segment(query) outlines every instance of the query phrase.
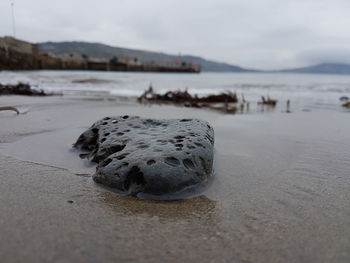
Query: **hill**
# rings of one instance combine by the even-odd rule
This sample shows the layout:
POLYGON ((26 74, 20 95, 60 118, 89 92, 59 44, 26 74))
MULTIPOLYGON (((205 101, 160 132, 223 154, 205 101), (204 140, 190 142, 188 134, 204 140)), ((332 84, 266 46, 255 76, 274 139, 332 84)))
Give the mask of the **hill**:
POLYGON ((348 64, 334 63, 321 63, 323 64, 319 64, 311 66, 299 68, 291 69, 281 70, 278 72, 302 73, 317 74, 350 74, 350 65, 348 64))
POLYGON ((193 62, 201 66, 202 71, 225 72, 253 72, 254 70, 245 69, 238 66, 207 60, 201 57, 186 55, 181 56, 175 55, 171 55, 163 53, 117 47, 114 47, 100 43, 78 42, 45 42, 37 44, 40 51, 51 53, 57 55, 73 54, 84 55, 91 57, 105 59, 110 59, 114 57, 132 59, 136 58, 140 61, 148 64, 153 62, 157 64, 164 64, 175 61, 193 62))

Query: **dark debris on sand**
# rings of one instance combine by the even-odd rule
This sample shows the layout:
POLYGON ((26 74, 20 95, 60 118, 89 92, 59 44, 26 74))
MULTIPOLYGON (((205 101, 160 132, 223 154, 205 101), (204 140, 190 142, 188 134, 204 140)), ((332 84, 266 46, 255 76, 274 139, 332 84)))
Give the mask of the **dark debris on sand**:
POLYGON ((268 95, 266 99, 263 95, 261 98, 262 100, 259 102, 257 103, 263 105, 276 106, 277 102, 277 100, 273 99, 271 99, 268 95))
MULTIPOLYGON (((194 95, 190 94, 186 89, 183 91, 179 90, 173 91, 167 91, 166 93, 162 94, 157 93, 154 91, 152 85, 137 99, 141 103, 159 103, 174 104, 180 106, 199 108, 205 108, 219 111, 225 113, 229 113, 234 114, 238 112, 242 113, 245 112, 249 112, 249 107, 250 103, 246 101, 243 95, 241 100, 239 100, 237 94, 229 91, 218 94, 211 94, 207 96, 201 97, 194 95)), ((262 100, 258 102, 258 105, 273 107, 277 106, 277 100, 262 96, 262 100)), ((287 112, 290 112, 290 102, 288 99, 287 106, 287 112)))
POLYGON ((45 96, 49 95, 42 90, 32 89, 30 85, 28 84, 20 83, 13 85, 4 85, 0 83, 0 95, 16 95, 35 96, 45 96))
POLYGON ((343 104, 341 105, 346 108, 350 108, 350 101, 347 102, 343 104))

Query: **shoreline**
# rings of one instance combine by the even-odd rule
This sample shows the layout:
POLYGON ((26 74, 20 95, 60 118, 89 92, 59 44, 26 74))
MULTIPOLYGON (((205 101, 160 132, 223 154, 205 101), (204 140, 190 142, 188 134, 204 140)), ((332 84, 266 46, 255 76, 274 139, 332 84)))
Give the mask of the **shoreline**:
POLYGON ((13 112, 0 111, 0 179, 0 196, 2 203, 0 210, 0 227, 1 231, 0 254, 5 262, 36 262, 41 261, 60 262, 64 261, 89 262, 103 261, 150 262, 160 261, 175 262, 348 262, 350 258, 350 195, 349 191, 350 179, 347 174, 350 169, 350 125, 347 121, 349 112, 314 109, 310 112, 303 112, 299 109, 288 115, 278 110, 262 114, 244 114, 228 115, 213 111, 162 105, 145 106, 131 101, 75 98, 71 97, 33 97, 8 96, 0 98, 0 106, 17 106, 23 114, 17 115, 13 112), (143 200, 113 193, 95 184, 90 177, 95 167, 87 167, 77 154, 71 151, 71 145, 85 128, 102 117, 125 114, 156 118, 199 118, 209 121, 215 128, 215 154, 214 163, 215 177, 211 186, 199 196, 175 202, 163 202, 143 200))

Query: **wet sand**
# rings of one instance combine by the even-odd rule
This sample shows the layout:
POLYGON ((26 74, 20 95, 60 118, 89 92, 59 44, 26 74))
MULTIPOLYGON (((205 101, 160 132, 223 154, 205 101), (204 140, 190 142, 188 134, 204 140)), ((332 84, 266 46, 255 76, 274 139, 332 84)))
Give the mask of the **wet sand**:
POLYGON ((283 113, 279 110, 258 114, 226 115, 212 111, 164 106, 141 106, 125 100, 82 99, 62 97, 32 98, 12 96, 0 98, 0 106, 17 106, 23 114, 17 115, 13 112, 0 112, 0 235, 0 257, 2 262, 350 262, 350 115, 347 111, 313 110, 307 113, 297 109, 291 114, 283 113), (168 202, 158 202, 117 195, 98 186, 91 179, 94 167, 82 161, 70 146, 83 130, 96 120, 105 116, 125 114, 157 118, 200 118, 209 121, 215 129, 215 178, 210 188, 199 196, 187 200, 168 202))

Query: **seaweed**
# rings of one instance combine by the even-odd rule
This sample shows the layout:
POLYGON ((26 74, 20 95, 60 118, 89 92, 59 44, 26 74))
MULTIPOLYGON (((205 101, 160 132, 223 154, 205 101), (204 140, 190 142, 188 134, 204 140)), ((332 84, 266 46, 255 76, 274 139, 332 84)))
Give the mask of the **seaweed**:
POLYGON ((237 111, 237 107, 234 105, 230 105, 230 103, 237 103, 238 99, 236 93, 229 92, 229 91, 218 94, 211 94, 206 96, 200 97, 197 95, 191 95, 187 89, 183 90, 169 91, 163 94, 159 94, 154 91, 152 85, 137 99, 141 103, 147 102, 156 103, 170 103, 187 107, 202 108, 207 108, 222 111, 228 113, 234 113, 237 111), (222 105, 217 105, 221 103, 225 103, 222 105))
POLYGON ((175 91, 169 91, 164 94, 159 94, 154 91, 152 86, 150 86, 138 99, 139 102, 146 101, 151 101, 181 103, 188 103, 197 105, 200 103, 217 103, 221 102, 230 103, 234 103, 238 102, 237 94, 230 92, 225 92, 218 94, 213 94, 203 97, 199 97, 196 95, 191 95, 186 89, 183 91, 179 90, 175 91))
POLYGON ((266 99, 263 95, 261 98, 262 100, 259 102, 257 103, 261 105, 265 105, 274 106, 272 107, 276 106, 277 102, 277 100, 273 99, 271 99, 268 95, 266 99))
POLYGON ((19 83, 14 85, 4 85, 0 83, 0 95, 17 95, 36 96, 45 96, 49 95, 42 90, 32 89, 30 85, 28 84, 23 83, 19 83))
POLYGON ((347 102, 343 104, 341 105, 346 108, 350 108, 350 101, 347 102))

